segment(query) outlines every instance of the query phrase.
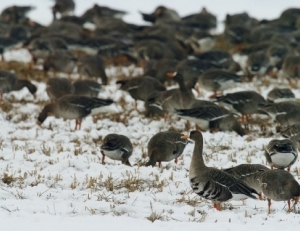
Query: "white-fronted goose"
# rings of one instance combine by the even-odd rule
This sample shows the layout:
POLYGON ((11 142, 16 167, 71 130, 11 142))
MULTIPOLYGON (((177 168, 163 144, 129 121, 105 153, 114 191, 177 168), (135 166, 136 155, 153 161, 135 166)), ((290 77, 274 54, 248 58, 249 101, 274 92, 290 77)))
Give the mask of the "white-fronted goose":
POLYGON ((188 142, 186 139, 181 138, 182 134, 181 134, 177 132, 170 131, 166 131, 164 132, 160 132, 156 134, 149 140, 148 145, 148 152, 149 160, 146 164, 146 166, 154 166, 157 162, 159 163, 159 167, 161 166, 161 162, 167 162, 175 159, 175 163, 177 163, 177 159, 183 152, 188 142))
POLYGON ((269 69, 271 65, 270 64, 269 58, 265 52, 260 51, 258 52, 254 52, 248 55, 247 64, 246 70, 252 75, 262 76, 266 74, 269 69))
POLYGON ((285 57, 285 58, 282 65, 282 72, 284 76, 284 77, 288 78, 288 80, 292 85, 292 79, 295 79, 296 84, 298 83, 298 79, 300 75, 300 56, 296 55, 289 55, 285 57))
POLYGON ((251 114, 258 113, 258 105, 264 103, 265 99, 258 93, 254 91, 242 91, 238 92, 227 94, 223 96, 217 97, 217 102, 222 103, 223 103, 233 109, 242 114, 242 121, 245 123, 249 122, 248 121, 248 115, 251 114))
POLYGON ((37 87, 27 80, 18 79, 18 77, 14 74, 8 71, 2 70, 0 70, 0 101, 2 101, 2 97, 3 93, 8 93, 11 91, 16 91, 21 90, 25 86, 34 97, 37 90, 37 87))
POLYGON ((202 106, 189 109, 181 109, 177 110, 177 115, 186 119, 192 122, 196 123, 197 127, 198 128, 204 131, 209 130, 213 132, 216 131, 233 131, 237 132, 240 136, 246 135, 242 127, 237 121, 232 113, 226 109, 217 105, 208 105, 206 106, 202 106))
POLYGON ((300 120, 299 122, 285 128, 281 131, 281 135, 285 137, 290 137, 295 135, 300 134, 300 120))
POLYGON ((75 2, 72 0, 56 0, 55 3, 55 4, 52 8, 53 16, 55 20, 56 18, 56 13, 58 13, 62 16, 68 15, 69 13, 73 13, 73 12, 75 8, 75 2))
POLYGON ((263 193, 267 198, 268 202, 268 214, 272 213, 271 212, 270 208, 271 204, 271 200, 278 201, 288 201, 288 211, 290 211, 290 200, 293 199, 295 200, 295 203, 298 202, 300 194, 300 186, 299 184, 289 172, 279 169, 275 169, 277 170, 266 171, 262 174, 261 175, 259 179, 260 181, 263 193))
POLYGON ((101 90, 101 84, 93 80, 89 80, 88 79, 84 80, 76 80, 73 84, 75 90, 74 93, 76 95, 80 95, 90 97, 97 97, 99 93, 101 90))
POLYGON ((259 164, 240 164, 242 165, 235 166, 231 168, 223 169, 222 170, 230 174, 244 183, 257 191, 259 195, 259 199, 261 200, 263 199, 262 195, 262 191, 261 184, 258 179, 260 175, 264 173, 266 171, 270 171, 270 169, 263 165, 259 164))
POLYGON ((102 80, 102 84, 105 85, 106 85, 108 80, 105 71, 105 63, 101 56, 97 54, 95 55, 89 55, 88 54, 81 56, 78 60, 78 70, 79 74, 83 76, 99 78, 102 80))
POLYGON ((73 54, 73 53, 67 50, 61 49, 56 49, 48 56, 43 65, 44 67, 44 71, 45 73, 52 69, 54 73, 55 76, 56 74, 56 72, 60 72, 68 74, 69 79, 70 78, 70 74, 72 74, 74 69, 75 68, 77 59, 76 58, 73 54))
MULTIPOLYGON (((210 200, 214 203, 214 208, 221 211, 221 202, 227 201, 231 199, 245 199, 249 197, 255 199, 256 199, 257 192, 239 180, 224 171, 214 168, 206 166, 203 159, 203 137, 201 131, 191 131, 189 137, 191 139, 195 142, 195 144, 192 158, 189 171, 189 177, 191 186, 194 192, 200 196, 210 200)), ((185 136, 181 138, 188 138, 188 136, 185 136)))
POLYGON ((265 150, 265 155, 267 162, 271 165, 271 169, 276 168, 282 169, 287 168, 289 173, 290 169, 290 166, 294 164, 298 157, 297 145, 291 140, 289 139, 277 140, 279 139, 274 139, 270 141, 265 150))
POLYGON ((295 95, 294 94, 291 90, 292 89, 286 88, 274 88, 268 93, 267 98, 268 101, 274 102, 276 103, 289 100, 295 99, 295 95))
POLYGON ((208 70, 204 72, 199 76, 198 81, 199 85, 206 90, 215 92, 214 93, 214 94, 209 97, 211 98, 215 98, 218 94, 219 91, 222 96, 222 92, 227 89, 234 87, 235 83, 240 82, 241 82, 241 78, 237 75, 224 70, 208 70))
POLYGON ((38 125, 42 124, 50 114, 51 114, 57 117, 61 117, 65 119, 75 119, 76 123, 75 130, 81 128, 81 122, 83 118, 91 114, 93 109, 99 108, 104 106, 108 106, 114 102, 110 99, 105 99, 93 98, 82 96, 67 95, 60 98, 54 103, 47 104, 40 113, 38 117, 38 125))
POLYGON ((75 89, 70 80, 66 78, 50 78, 49 80, 48 78, 47 84, 46 91, 51 101, 54 101, 66 95, 70 95, 74 94, 75 89))
POLYGON ((277 115, 289 113, 296 111, 300 111, 300 104, 299 102, 290 100, 291 101, 277 102, 279 103, 268 102, 264 102, 259 104, 258 106, 259 110, 263 111, 274 117, 277 115))
MULTIPOLYGON (((172 73, 168 73, 169 77, 174 79, 179 84, 179 88, 168 90, 159 94, 155 99, 155 103, 152 105, 155 105, 160 108, 166 113, 175 113, 177 108, 178 109, 185 109, 189 108, 193 105, 195 98, 195 97, 192 92, 191 88, 185 85, 184 81, 184 77, 180 73, 176 72, 172 73)), ((166 120, 166 116, 165 114, 165 118, 166 120)))
POLYGON ((122 161, 122 163, 126 165, 131 166, 131 165, 128 159, 132 155, 133 147, 131 142, 129 138, 123 135, 112 133, 104 137, 103 142, 100 148, 101 149, 102 157, 102 164, 105 164, 104 159, 105 161, 105 156, 106 156, 114 160, 118 160, 122 161))

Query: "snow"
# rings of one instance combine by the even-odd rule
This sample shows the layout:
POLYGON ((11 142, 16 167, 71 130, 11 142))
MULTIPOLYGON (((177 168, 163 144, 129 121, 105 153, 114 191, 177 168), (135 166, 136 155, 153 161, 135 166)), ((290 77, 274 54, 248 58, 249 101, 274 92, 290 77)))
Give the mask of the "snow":
MULTIPOLYGON (((13 109, 0 111, 0 179, 11 180, 10 184, 0 181, 0 212, 1 230, 41 230, 45 231, 60 230, 142 230, 209 230, 213 229, 230 230, 263 230, 270 229, 274 231, 283 229, 300 230, 300 205, 295 206, 296 213, 287 213, 287 202, 272 202, 272 214, 267 215, 267 201, 248 200, 225 203, 225 209, 221 212, 214 210, 210 201, 203 200, 192 192, 188 180, 188 171, 193 148, 192 143, 186 148, 177 165, 173 162, 163 163, 163 168, 139 166, 139 162, 146 162, 142 156, 147 153, 147 143, 152 136, 158 132, 173 129, 186 133, 185 121, 174 116, 166 124, 162 119, 150 120, 134 110, 133 100, 128 94, 118 90, 113 81, 119 75, 137 74, 142 71, 133 67, 123 68, 111 68, 106 70, 112 81, 99 96, 113 99, 117 103, 106 108, 107 112, 94 117, 88 117, 84 120, 80 131, 74 131, 75 122, 49 117, 40 128, 36 123, 36 118, 41 109, 40 103, 48 100, 44 83, 33 82, 38 86, 37 100, 26 89, 4 95, 4 103, 13 109), (129 161, 136 166, 129 167, 106 157, 106 165, 101 164, 100 144, 105 135, 116 132, 128 136, 133 143, 134 151, 129 161), (124 105, 119 104, 122 100, 126 101, 124 105)), ((208 1, 172 1, 165 3, 160 0, 140 0, 124 1, 112 0, 98 3, 130 12, 124 19, 129 22, 143 23, 137 11, 150 12, 157 6, 163 4, 178 10, 181 16, 196 12, 204 6, 212 12, 218 15, 219 21, 223 20, 226 13, 234 13, 245 11, 258 18, 274 18, 279 16, 282 10, 298 5, 298 1, 286 0, 243 1, 237 0, 224 1, 220 0, 208 1)), ((221 168, 225 168, 244 163, 253 163, 266 164, 263 150, 272 138, 279 138, 279 135, 263 135, 258 126, 251 126, 251 134, 241 137, 232 132, 204 133, 205 144, 204 153, 207 165, 221 168)), ((22 5, 29 4, 38 6, 29 16, 36 21, 47 24, 52 20, 49 8, 53 3, 47 0, 32 1, 12 0, 0 3, 0 10, 12 4, 22 5)), ((270 87, 257 87, 255 83, 243 83, 227 92, 257 88, 265 96, 272 86, 282 84, 273 81, 270 87)), ((30 61, 30 55, 23 49, 5 54, 6 59, 26 62, 30 61)), ((81 14, 96 1, 76 1, 76 14, 81 14)), ((300 164, 298 159, 290 170, 299 182, 300 164)), ((275 126, 266 128, 269 133, 275 133, 275 126)), ((140 101, 137 108, 142 112, 144 108, 140 101)), ((296 96, 300 97, 299 89, 293 89, 296 96)), ((234 57, 242 62, 242 57, 234 57)), ((206 98, 210 93, 205 91, 206 98)))

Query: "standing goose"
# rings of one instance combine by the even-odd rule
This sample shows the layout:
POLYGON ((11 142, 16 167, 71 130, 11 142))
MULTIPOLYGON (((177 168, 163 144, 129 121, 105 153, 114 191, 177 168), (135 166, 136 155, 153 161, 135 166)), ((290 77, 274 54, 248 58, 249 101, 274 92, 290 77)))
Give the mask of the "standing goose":
POLYGON ((76 123, 75 130, 82 128, 81 127, 81 122, 83 118, 91 114, 93 109, 95 109, 112 104, 114 102, 110 99, 105 99, 93 98, 82 96, 67 95, 60 98, 54 103, 47 104, 40 113, 38 117, 38 125, 42 124, 50 114, 52 114, 57 117, 61 117, 65 119, 75 119, 76 123))
POLYGON ((223 103, 227 106, 231 107, 238 112, 242 114, 242 120, 244 123, 248 123, 248 115, 251 114, 258 113, 258 105, 264 103, 265 99, 258 93, 254 91, 241 91, 239 92, 231 93, 223 96, 217 97, 217 102, 223 103))
POLYGON ((166 113, 165 116, 165 121, 167 117, 167 113, 175 113, 177 108, 178 109, 185 109, 189 108, 194 104, 195 98, 195 97, 192 92, 191 88, 185 85, 184 81, 184 77, 179 73, 176 72, 172 73, 168 73, 168 77, 173 78, 179 85, 179 90, 178 88, 165 91, 158 95, 155 99, 154 105, 160 108, 166 113))
POLYGON ((196 107, 189 109, 183 109, 177 110, 177 115, 191 121, 196 123, 196 129, 216 131, 233 131, 237 132, 241 136, 245 135, 245 132, 232 113, 226 109, 217 105, 203 105, 205 106, 196 107))
POLYGON ((183 153, 184 149, 188 143, 186 139, 181 138, 182 134, 181 134, 177 132, 170 131, 166 131, 164 132, 160 132, 156 134, 152 137, 148 143, 148 155, 150 159, 149 160, 146 164, 146 166, 153 166, 158 162, 160 168, 162 160, 167 162, 172 160, 175 159, 175 163, 177 163, 177 158, 183 153))
POLYGON ((259 199, 262 200, 262 190, 261 185, 258 179, 262 173, 263 174, 265 171, 269 171, 270 169, 263 165, 259 164, 242 164, 231 168, 223 169, 223 171, 230 174, 236 178, 240 180, 245 184, 254 189, 258 192, 259 196, 259 199))
POLYGON ((128 159, 132 155, 133 147, 131 142, 129 138, 123 135, 112 133, 113 134, 109 134, 104 138, 103 143, 100 148, 101 149, 102 157, 102 164, 105 164, 104 159, 105 161, 105 156, 106 156, 114 160, 118 160, 122 161, 122 163, 126 165, 131 166, 131 165, 128 159))
POLYGON ((65 78, 50 78, 47 82, 47 84, 46 91, 51 101, 54 101, 66 95, 70 95, 74 94, 74 87, 69 79, 65 78))
POLYGON ((198 78, 198 82, 200 86, 206 90, 215 92, 214 93, 214 94, 209 97, 211 98, 215 98, 218 94, 219 91, 222 95, 223 90, 230 89, 228 88, 234 87, 235 83, 240 82, 241 82, 241 78, 237 75, 224 70, 208 70, 204 72, 203 72, 201 76, 198 78))
MULTIPOLYGON (((214 208, 221 211, 221 202, 227 201, 231 199, 245 199, 249 197, 254 199, 258 199, 252 194, 259 194, 253 189, 246 185, 241 181, 237 179, 231 175, 221 170, 214 168, 206 166, 203 159, 203 137, 201 132, 195 130, 190 132, 190 139, 194 141, 195 143, 194 149, 189 171, 189 177, 191 186, 194 192, 200 196, 210 200, 214 203, 214 208)), ((184 136, 181 138, 188 138, 188 136, 184 136)))
POLYGON ((288 168, 288 172, 290 171, 290 167, 296 162, 298 156, 297 147, 296 143, 289 139, 277 140, 279 139, 274 139, 269 142, 269 143, 266 148, 265 152, 265 156, 267 161, 270 165, 272 170, 275 167, 281 169, 288 168))
POLYGON ((270 208, 271 204, 271 200, 278 201, 288 201, 288 211, 290 211, 290 200, 293 199, 295 200, 295 203, 298 202, 300 194, 300 186, 299 184, 289 172, 281 170, 282 169, 277 169, 275 170, 269 171, 265 171, 261 176, 259 179, 261 183, 261 187, 264 195, 267 197, 268 203, 268 214, 272 213, 271 212, 270 208))

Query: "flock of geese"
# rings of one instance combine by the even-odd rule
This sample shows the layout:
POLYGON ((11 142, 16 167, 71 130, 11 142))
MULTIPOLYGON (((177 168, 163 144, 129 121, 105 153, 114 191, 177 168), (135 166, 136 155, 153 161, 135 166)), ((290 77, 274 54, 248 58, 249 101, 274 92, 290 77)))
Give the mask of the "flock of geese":
MULTIPOLYGON (((174 114, 196 124, 196 128, 187 135, 172 131, 164 131, 156 134, 148 141, 148 152, 149 160, 145 166, 161 166, 161 162, 175 160, 182 154, 187 144, 191 142, 195 144, 189 171, 190 184, 196 194, 213 202, 216 209, 221 211, 221 203, 232 199, 263 198, 262 194, 267 198, 269 214, 271 201, 287 201, 291 211, 290 200, 297 202, 300 195, 300 185, 289 172, 291 165, 296 162, 300 143, 300 104, 291 90, 291 86, 297 86, 300 73, 300 9, 293 8, 283 11, 279 18, 272 20, 258 20, 245 13, 226 16, 225 29, 221 35, 215 35, 210 32, 217 27, 217 18, 205 8, 194 14, 182 17, 174 10, 160 5, 151 13, 141 13, 143 19, 150 24, 143 26, 126 23, 121 19, 126 12, 95 4, 81 16, 72 15, 76 5, 73 0, 56 0, 52 8, 53 22, 46 27, 29 19, 26 14, 35 8, 31 6, 14 6, 4 9, 0 16, 0 53, 4 62, 3 53, 22 47, 28 49, 33 59, 28 68, 29 72, 37 64, 42 64, 45 77, 51 71, 55 77, 57 72, 67 74, 69 78, 48 77, 46 90, 51 102, 43 107, 37 119, 40 126, 49 115, 76 120, 75 130, 81 128, 81 121, 95 109, 113 104, 112 99, 101 99, 97 97, 103 85, 113 84, 104 72, 107 62, 119 65, 135 64, 144 67, 144 75, 138 77, 122 79, 116 82, 122 90, 128 92, 135 100, 145 101, 146 116, 158 115, 167 120, 169 116, 174 114), (248 133, 246 129, 251 114, 265 114, 281 125, 280 132, 286 139, 272 139, 265 149, 266 159, 271 168, 258 164, 245 164, 222 170, 206 166, 203 157, 203 137, 200 131, 233 131, 242 136, 248 133), (267 99, 254 90, 241 91, 223 95, 223 91, 233 87, 238 83, 267 81, 271 76, 290 83, 290 88, 275 88, 268 93, 267 99), (233 60, 232 52, 248 56, 245 68, 233 60), (207 100, 195 98, 195 92, 203 89, 213 93, 207 100), (220 38, 231 48, 230 52, 223 47, 216 49, 217 42, 220 38), (76 68, 81 79, 72 82, 71 76, 76 68), (179 88, 166 89, 166 83, 178 83, 179 88), (237 119, 237 114, 241 114, 241 121, 237 119), (238 75, 242 70, 244 75, 238 75)), ((104 137, 101 147, 102 163, 105 164, 105 157, 120 161, 124 164, 131 166, 129 159, 133 151, 133 145, 128 137, 118 134, 110 134, 104 137)), ((10 70, 0 70, 0 94, 2 102, 2 94, 20 90, 25 86, 34 97, 38 88, 28 80, 20 78, 10 70)))

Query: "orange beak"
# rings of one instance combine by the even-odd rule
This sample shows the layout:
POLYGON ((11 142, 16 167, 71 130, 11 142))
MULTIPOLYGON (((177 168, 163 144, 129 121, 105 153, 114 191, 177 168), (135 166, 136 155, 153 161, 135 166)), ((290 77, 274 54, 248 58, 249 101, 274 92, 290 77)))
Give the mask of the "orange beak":
POLYGON ((167 77, 172 78, 174 78, 177 73, 178 72, 167 72, 166 76, 167 74, 167 77))
POLYGON ((189 135, 184 135, 179 138, 183 139, 188 139, 189 137, 189 135))

